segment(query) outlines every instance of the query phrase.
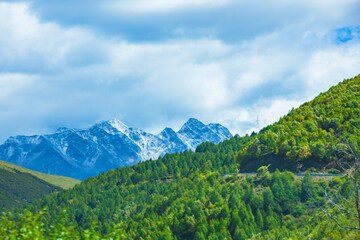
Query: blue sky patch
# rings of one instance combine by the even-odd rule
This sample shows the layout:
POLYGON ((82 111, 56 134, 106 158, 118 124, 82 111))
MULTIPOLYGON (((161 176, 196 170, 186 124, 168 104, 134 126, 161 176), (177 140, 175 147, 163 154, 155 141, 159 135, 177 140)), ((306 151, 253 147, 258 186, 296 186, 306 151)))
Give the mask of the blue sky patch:
POLYGON ((337 41, 339 41, 343 43, 353 40, 360 40, 360 26, 356 26, 354 27, 347 27, 341 28, 336 30, 337 37, 337 41))

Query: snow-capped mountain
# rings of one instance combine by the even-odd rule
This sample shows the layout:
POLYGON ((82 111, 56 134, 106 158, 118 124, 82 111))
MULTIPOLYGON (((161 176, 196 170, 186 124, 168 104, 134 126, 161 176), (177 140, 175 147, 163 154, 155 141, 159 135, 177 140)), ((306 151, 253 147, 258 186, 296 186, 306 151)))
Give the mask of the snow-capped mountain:
POLYGON ((156 159, 166 153, 181 152, 187 150, 195 150, 196 146, 203 142, 209 141, 218 143, 233 136, 228 129, 219 124, 212 124, 206 125, 194 118, 190 118, 177 133, 170 128, 166 128, 157 135, 152 134, 136 128, 132 128, 127 126, 119 120, 115 119, 98 123, 88 129, 77 129, 59 128, 54 134, 44 135, 10 137, 4 144, 0 145, 0 159, 28 168, 45 173, 67 176, 80 179, 95 175, 113 168, 133 165, 141 161, 151 159, 156 159))

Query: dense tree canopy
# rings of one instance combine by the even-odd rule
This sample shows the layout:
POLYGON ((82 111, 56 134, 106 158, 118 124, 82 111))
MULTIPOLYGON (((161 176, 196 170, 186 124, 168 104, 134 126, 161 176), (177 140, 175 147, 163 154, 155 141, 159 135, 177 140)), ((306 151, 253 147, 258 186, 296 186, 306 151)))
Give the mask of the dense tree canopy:
POLYGON ((337 177, 329 182, 323 180, 314 182, 309 174, 302 178, 296 178, 293 173, 277 171, 273 174, 259 174, 253 178, 235 174, 223 176, 217 172, 205 171, 194 171, 186 177, 146 180, 139 182, 134 185, 131 181, 118 185, 114 171, 110 181, 106 174, 90 179, 71 190, 52 195, 34 205, 28 207, 29 212, 19 214, 3 216, 0 226, 0 234, 21 236, 23 227, 29 229, 34 228, 30 239, 36 236, 45 239, 52 236, 61 236, 66 239, 82 239, 109 238, 113 236, 123 237, 127 239, 247 239, 251 238, 274 239, 303 239, 309 237, 313 239, 331 238, 336 239, 358 237, 357 233, 349 232, 340 229, 315 208, 308 208, 308 205, 326 207, 323 196, 323 188, 333 191, 338 191, 345 199, 347 193, 341 189, 347 184, 348 178, 344 177, 337 177), (40 226, 41 231, 35 227, 40 226))

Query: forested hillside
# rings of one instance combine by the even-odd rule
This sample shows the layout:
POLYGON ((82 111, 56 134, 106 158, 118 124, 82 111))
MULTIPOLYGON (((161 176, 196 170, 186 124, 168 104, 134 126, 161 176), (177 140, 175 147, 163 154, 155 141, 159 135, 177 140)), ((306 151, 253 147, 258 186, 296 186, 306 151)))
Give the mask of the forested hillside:
POLYGON ((281 118, 278 122, 263 129, 238 153, 236 158, 238 163, 244 171, 252 171, 263 165, 271 164, 270 169, 275 170, 276 168, 297 171, 303 171, 310 168, 315 168, 321 171, 325 169, 333 168, 337 167, 334 161, 335 155, 334 153, 336 144, 340 142, 346 142, 348 138, 353 138, 359 141, 360 129, 360 75, 352 79, 346 80, 331 88, 326 92, 321 94, 313 100, 302 105, 298 108, 293 110, 287 115, 281 118))
POLYGON ((79 180, 58 176, 45 174, 34 171, 11 164, 0 160, 0 212, 8 209, 13 206, 18 206, 27 202, 31 202, 53 192, 69 188, 80 182, 79 180))
POLYGON ((219 144, 207 143, 198 146, 196 152, 188 151, 181 153, 168 154, 154 161, 146 161, 131 167, 119 168, 85 180, 71 189, 47 196, 33 204, 27 206, 27 210, 20 209, 14 214, 5 215, 0 224, 0 236, 21 236, 23 228, 32 229, 29 238, 96 239, 104 238, 147 239, 360 239, 358 233, 341 229, 321 212, 321 208, 332 212, 332 207, 327 205, 325 192, 335 193, 342 198, 336 201, 351 202, 351 182, 349 176, 335 177, 330 180, 321 180, 313 181, 309 174, 302 178, 296 178, 293 173, 276 171, 272 175, 267 171, 267 167, 260 168, 255 178, 237 174, 239 164, 242 170, 247 168, 251 170, 261 163, 272 163, 271 167, 302 169, 311 168, 321 168, 331 162, 338 142, 349 140, 355 147, 359 145, 358 131, 359 85, 360 77, 342 83, 290 113, 278 122, 264 129, 258 134, 242 137, 236 136, 219 144))
MULTIPOLYGON (((358 239, 360 235, 355 232, 342 230, 320 211, 320 207, 326 207, 324 200, 324 189, 338 192, 345 200, 350 193, 349 182, 346 177, 337 177, 330 181, 312 181, 310 174, 299 180, 290 172, 275 172, 272 176, 266 171, 260 171, 256 177, 222 176, 217 172, 196 171, 185 177, 145 180, 133 184, 131 179, 127 179, 125 184, 119 181, 122 172, 116 170, 88 180, 71 190, 61 192, 55 195, 46 197, 35 205, 28 207, 31 212, 20 215, 5 215, 0 225, 0 235, 22 236, 22 229, 32 229, 25 239, 46 239, 50 238, 75 239, 162 239, 289 239, 358 239)), ((162 168, 154 166, 154 170, 158 173, 162 168)))

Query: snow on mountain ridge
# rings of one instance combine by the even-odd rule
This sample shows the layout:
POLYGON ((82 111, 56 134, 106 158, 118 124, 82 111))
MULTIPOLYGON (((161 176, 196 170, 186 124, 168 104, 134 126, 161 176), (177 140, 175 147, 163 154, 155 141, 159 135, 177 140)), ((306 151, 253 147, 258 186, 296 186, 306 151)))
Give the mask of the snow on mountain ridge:
POLYGON ((128 131, 129 129, 129 127, 119 120, 115 118, 107 122, 111 123, 109 124, 112 126, 120 132, 124 133, 128 131))
POLYGON ((181 128, 177 133, 172 128, 165 128, 163 131, 156 135, 144 131, 140 129, 129 127, 117 119, 100 122, 87 129, 74 129, 60 128, 53 134, 34 136, 21 136, 11 137, 2 145, 0 145, 0 159, 25 167, 42 172, 72 177, 80 179, 95 175, 113 168, 127 166, 135 164, 140 161, 151 159, 156 159, 166 153, 181 152, 187 150, 195 150, 196 146, 203 142, 208 141, 218 143, 233 136, 226 128, 219 124, 212 124, 206 125, 194 118, 190 118, 181 128))

